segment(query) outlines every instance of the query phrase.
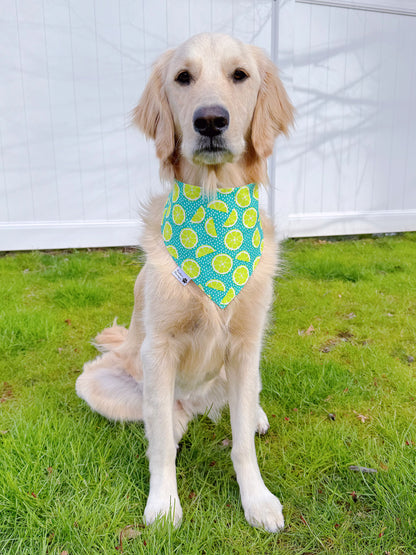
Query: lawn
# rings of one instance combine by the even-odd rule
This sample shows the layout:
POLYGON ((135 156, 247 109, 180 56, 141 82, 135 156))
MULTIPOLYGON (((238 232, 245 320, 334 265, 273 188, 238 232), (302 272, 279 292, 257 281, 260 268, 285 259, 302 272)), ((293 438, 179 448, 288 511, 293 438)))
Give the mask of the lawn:
POLYGON ((258 460, 266 484, 283 502, 287 529, 277 536, 252 528, 245 522, 230 456, 231 431, 227 411, 216 426, 205 416, 192 422, 177 457, 178 488, 185 515, 180 529, 141 526, 149 482, 144 431, 141 423, 115 424, 95 414, 75 395, 74 384, 84 362, 96 356, 89 340, 117 316, 120 323, 130 323, 133 284, 141 263, 137 251, 109 250, 7 254, 0 257, 0 554, 137 554, 141 553, 222 554, 416 554, 416 233, 397 236, 340 241, 304 240, 284 243, 282 271, 276 282, 276 295, 261 361, 263 384, 262 402, 272 426, 266 436, 256 438, 258 460), (376 472, 353 471, 350 466, 363 467, 376 472))

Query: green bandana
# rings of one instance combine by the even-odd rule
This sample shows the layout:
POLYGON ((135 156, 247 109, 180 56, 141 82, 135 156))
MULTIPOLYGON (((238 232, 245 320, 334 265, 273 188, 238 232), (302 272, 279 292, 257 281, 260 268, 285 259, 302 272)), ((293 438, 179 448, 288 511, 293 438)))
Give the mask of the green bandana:
POLYGON ((241 291, 259 262, 263 248, 263 233, 259 216, 258 185, 253 183, 239 188, 218 189, 214 200, 204 196, 200 187, 195 186, 176 181, 165 205, 161 227, 163 238, 168 251, 180 269, 175 271, 174 275, 185 284, 191 279, 221 308, 225 308, 234 297, 241 291))

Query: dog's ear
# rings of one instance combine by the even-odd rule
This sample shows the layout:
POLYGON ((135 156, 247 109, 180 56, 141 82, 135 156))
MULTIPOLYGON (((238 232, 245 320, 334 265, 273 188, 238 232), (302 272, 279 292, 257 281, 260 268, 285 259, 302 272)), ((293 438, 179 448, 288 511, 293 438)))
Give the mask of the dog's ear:
POLYGON ((156 62, 153 68, 152 72, 138 104, 133 113, 133 121, 147 137, 155 140, 156 153, 161 162, 165 162, 174 153, 175 143, 174 124, 172 115, 166 94, 164 88, 164 77, 167 66, 173 54, 174 50, 169 50, 163 54, 156 62))
POLYGON ((262 50, 256 47, 252 46, 258 63, 261 75, 261 83, 256 106, 254 111, 251 129, 251 140, 255 151, 260 158, 266 158, 272 154, 274 142, 277 136, 282 133, 288 135, 289 129, 294 121, 294 109, 291 103, 284 87, 278 75, 277 69, 271 61, 262 50))

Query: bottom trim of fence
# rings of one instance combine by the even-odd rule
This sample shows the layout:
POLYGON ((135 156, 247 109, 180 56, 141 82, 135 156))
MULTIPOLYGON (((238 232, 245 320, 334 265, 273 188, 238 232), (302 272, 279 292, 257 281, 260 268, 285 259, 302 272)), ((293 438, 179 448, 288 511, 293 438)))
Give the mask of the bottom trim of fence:
POLYGON ((0 251, 36 250, 41 249, 88 248, 101 247, 126 246, 138 246, 140 231, 140 222, 135 220, 120 220, 104 221, 100 220, 83 222, 63 221, 26 222, 0 223, 0 251))
MULTIPOLYGON (((99 220, 83 222, 64 221, 26 222, 0 223, 0 251, 10 251, 48 249, 83 248, 127 246, 138 246, 141 228, 139 220, 115 220, 107 221, 99 220)), ((398 211, 392 211, 364 212, 316 213, 293 214, 289 215, 283 227, 279 226, 279 221, 276 222, 279 238, 350 235, 388 233, 410 231, 416 231, 416 210, 398 211)))
MULTIPOLYGON (((309 213, 291 215, 288 216, 286 229, 282 229, 279 233, 280 237, 306 237, 347 235, 368 234, 389 233, 411 231, 416 231, 416 210, 391 210, 387 211, 367 212, 309 213)), ((279 221, 277 225, 279 228, 279 221)))

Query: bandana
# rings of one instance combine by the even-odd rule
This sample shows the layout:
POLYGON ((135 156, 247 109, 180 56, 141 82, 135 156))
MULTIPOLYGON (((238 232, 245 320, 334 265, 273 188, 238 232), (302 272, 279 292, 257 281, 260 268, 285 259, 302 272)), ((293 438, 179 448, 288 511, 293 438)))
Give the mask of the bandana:
POLYGON ((263 233, 259 216, 259 200, 258 185, 254 183, 237 188, 219 189, 214 199, 204 196, 200 187, 195 186, 176 181, 165 205, 161 227, 162 235, 168 251, 178 267, 173 274, 179 279, 184 275, 183 283, 193 280, 220 308, 225 308, 244 287, 259 262, 264 244, 263 233))

